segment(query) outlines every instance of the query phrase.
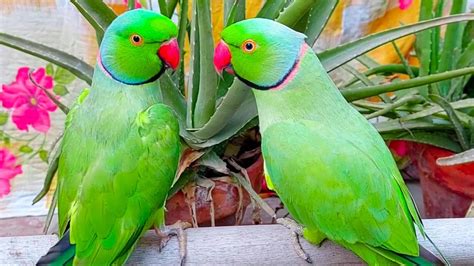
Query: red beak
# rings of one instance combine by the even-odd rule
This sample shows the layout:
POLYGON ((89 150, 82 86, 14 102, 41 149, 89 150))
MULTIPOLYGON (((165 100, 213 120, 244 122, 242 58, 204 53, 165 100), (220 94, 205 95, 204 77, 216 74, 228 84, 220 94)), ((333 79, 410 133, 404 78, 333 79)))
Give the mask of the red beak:
POLYGON ((214 53, 214 60, 213 60, 216 72, 220 75, 222 75, 223 70, 225 70, 231 73, 233 73, 233 71, 231 67, 231 54, 228 45, 222 40, 221 40, 216 47, 214 53))
POLYGON ((180 61, 180 52, 178 44, 178 43, 175 37, 167 42, 164 42, 160 47, 158 51, 158 55, 161 60, 165 63, 165 65, 173 69, 175 71, 178 66, 180 61))

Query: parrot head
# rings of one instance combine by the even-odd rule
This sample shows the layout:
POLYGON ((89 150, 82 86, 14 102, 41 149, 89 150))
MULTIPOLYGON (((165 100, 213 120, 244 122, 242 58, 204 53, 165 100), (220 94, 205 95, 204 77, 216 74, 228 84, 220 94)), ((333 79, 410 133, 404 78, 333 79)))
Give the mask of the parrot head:
POLYGON ((154 81, 159 78, 167 67, 174 69, 179 65, 180 55, 178 44, 176 38, 178 31, 176 26, 171 20, 166 17, 154 12, 142 9, 137 9, 125 13, 115 19, 106 30, 100 47, 99 64, 112 78, 122 83, 133 85, 139 85, 154 81))
POLYGON ((220 74, 224 71, 234 74, 243 82, 254 89, 267 90, 279 86, 291 72, 297 63, 300 50, 306 36, 287 27, 279 23, 266 19, 256 18, 242 21, 231 25, 224 29, 221 34, 222 39, 215 49, 214 58, 214 63, 216 71, 220 74))

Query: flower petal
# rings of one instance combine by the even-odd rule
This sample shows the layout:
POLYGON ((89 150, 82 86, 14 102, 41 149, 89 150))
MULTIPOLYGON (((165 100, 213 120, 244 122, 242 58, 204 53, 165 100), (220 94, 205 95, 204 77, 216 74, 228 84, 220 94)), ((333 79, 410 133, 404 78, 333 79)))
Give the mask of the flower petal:
POLYGON ((32 125, 31 124, 38 119, 38 115, 37 108, 32 107, 29 105, 25 104, 15 109, 12 114, 12 120, 19 130, 28 131, 28 125, 32 125))
POLYGON ((38 108, 36 109, 37 115, 37 116, 35 120, 32 123, 33 128, 40 132, 46 133, 49 130, 50 126, 50 117, 48 112, 44 110, 38 108))
POLYGON ((0 179, 0 198, 1 198, 9 194, 10 192, 10 180, 0 179))

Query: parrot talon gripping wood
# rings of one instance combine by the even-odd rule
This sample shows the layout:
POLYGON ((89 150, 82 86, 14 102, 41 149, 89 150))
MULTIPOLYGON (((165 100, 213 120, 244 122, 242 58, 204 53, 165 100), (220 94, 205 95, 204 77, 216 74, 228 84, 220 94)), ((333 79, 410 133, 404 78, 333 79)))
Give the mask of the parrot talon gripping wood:
POLYGON ((303 237, 303 227, 291 219, 289 218, 279 218, 275 220, 279 224, 287 228, 291 231, 291 236, 294 248, 297 255, 304 260, 309 263, 312 264, 312 260, 309 255, 305 252, 301 245, 300 241, 300 237, 303 237))
POLYGON ((184 265, 186 257, 186 252, 187 238, 185 230, 193 226, 187 222, 178 221, 171 226, 166 226, 162 229, 155 226, 154 228, 155 232, 158 237, 160 242, 159 245, 159 251, 161 252, 168 242, 172 236, 176 236, 178 240, 179 248, 180 261, 180 265, 184 265))

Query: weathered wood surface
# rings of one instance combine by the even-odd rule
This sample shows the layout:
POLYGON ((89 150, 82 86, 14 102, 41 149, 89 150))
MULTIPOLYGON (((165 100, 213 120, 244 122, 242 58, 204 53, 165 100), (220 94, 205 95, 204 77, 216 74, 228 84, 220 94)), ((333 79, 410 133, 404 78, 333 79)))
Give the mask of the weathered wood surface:
MULTIPOLYGON (((288 230, 279 225, 261 225, 257 226, 240 226, 187 229, 188 239, 187 258, 186 265, 308 265, 297 257, 293 249, 288 230)), ((464 219, 450 219, 424 220, 426 230, 432 239, 444 253, 453 265, 474 265, 474 218, 466 218, 464 219)), ((58 239, 53 235, 40 235, 38 236, 16 237, 8 237, 0 238, 0 264, 11 264, 32 265, 58 239)), ((130 259, 128 264, 137 265, 178 265, 178 254, 176 237, 172 239, 160 254, 159 254, 155 235, 150 231, 144 238, 130 259)), ((348 251, 343 249, 329 241, 324 242, 322 247, 318 248, 302 241, 305 249, 311 256, 315 264, 357 264, 361 261, 348 251)), ((424 240, 419 241, 430 250, 435 250, 424 240)))

